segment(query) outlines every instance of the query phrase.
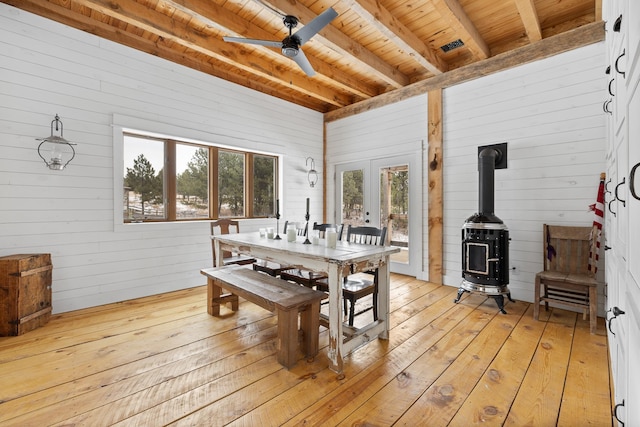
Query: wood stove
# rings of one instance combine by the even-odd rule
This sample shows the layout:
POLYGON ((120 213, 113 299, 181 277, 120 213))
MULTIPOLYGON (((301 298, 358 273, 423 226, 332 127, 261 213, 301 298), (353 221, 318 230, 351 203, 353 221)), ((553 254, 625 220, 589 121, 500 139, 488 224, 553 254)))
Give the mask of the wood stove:
POLYGON ((509 279, 509 234, 507 226, 494 213, 494 170, 506 168, 507 143, 479 148, 478 162, 479 182, 479 212, 468 218, 462 226, 462 282, 458 290, 457 298, 453 302, 458 303, 464 292, 480 292, 494 299, 502 313, 507 313, 504 309, 504 295, 512 302, 508 287, 509 279))

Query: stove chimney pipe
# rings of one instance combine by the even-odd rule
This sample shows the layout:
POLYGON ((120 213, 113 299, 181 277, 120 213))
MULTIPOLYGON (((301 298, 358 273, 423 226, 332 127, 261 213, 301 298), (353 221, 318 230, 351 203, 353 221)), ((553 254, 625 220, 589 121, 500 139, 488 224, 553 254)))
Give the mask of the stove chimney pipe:
POLYGON ((495 169, 503 169, 507 167, 507 143, 484 146, 478 148, 479 200, 479 211, 466 220, 467 223, 495 223, 500 224, 504 223, 494 214, 495 188, 494 180, 495 176, 495 169))
POLYGON ((485 216, 493 216, 494 212, 494 186, 495 166, 501 156, 500 152, 493 148, 489 147, 483 149, 479 154, 478 162, 479 180, 479 214, 485 216))

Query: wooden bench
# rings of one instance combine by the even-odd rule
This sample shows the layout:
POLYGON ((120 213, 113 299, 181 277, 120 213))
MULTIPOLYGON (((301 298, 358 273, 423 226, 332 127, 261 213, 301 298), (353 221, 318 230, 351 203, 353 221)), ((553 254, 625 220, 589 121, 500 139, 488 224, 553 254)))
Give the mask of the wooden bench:
POLYGON ((278 344, 277 361, 287 368, 293 367, 297 361, 298 327, 298 313, 300 313, 300 326, 303 336, 302 351, 307 358, 311 359, 317 355, 319 344, 319 329, 320 301, 328 297, 326 293, 317 291, 239 266, 226 266, 228 267, 202 269, 201 273, 207 277, 208 281, 207 304, 209 314, 213 316, 220 316, 220 304, 231 303, 231 309, 236 312, 239 307, 238 296, 278 314, 278 344), (222 288, 230 293, 222 294, 222 288))

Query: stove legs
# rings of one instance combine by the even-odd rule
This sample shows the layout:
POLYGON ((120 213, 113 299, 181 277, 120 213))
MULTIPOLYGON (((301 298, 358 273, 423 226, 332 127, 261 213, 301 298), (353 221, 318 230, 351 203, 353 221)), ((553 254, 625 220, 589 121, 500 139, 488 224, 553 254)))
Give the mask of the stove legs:
POLYGON ((491 295, 491 297, 495 300, 497 305, 499 309, 502 314, 507 314, 505 310, 504 309, 504 296, 502 295, 491 295))
MULTIPOLYGON (((500 294, 501 295, 490 295, 488 296, 494 299, 499 309, 502 314, 508 314, 504 309, 504 295, 500 294)), ((454 300, 454 303, 458 303, 460 301, 461 297, 465 292, 470 293, 470 291, 460 287, 458 290, 457 296, 454 300)), ((511 297, 510 291, 507 295, 508 301, 515 302, 511 297)))
POLYGON ((471 292, 461 287, 458 290, 457 296, 454 300, 454 303, 458 303, 460 300, 462 295, 466 292, 470 293, 471 292))

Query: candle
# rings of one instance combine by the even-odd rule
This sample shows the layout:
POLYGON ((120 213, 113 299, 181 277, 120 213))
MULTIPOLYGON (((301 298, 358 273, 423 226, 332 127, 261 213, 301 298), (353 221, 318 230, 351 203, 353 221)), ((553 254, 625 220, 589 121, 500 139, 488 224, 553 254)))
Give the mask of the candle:
POLYGON ((290 226, 287 229, 287 238, 288 242, 295 242, 296 240, 296 230, 294 227, 290 226))
POLYGON ((309 215, 310 201, 310 199, 308 198, 306 198, 306 214, 309 215))
POLYGON ((326 232, 326 243, 327 247, 332 248, 336 248, 337 244, 337 233, 335 228, 328 228, 326 232))

